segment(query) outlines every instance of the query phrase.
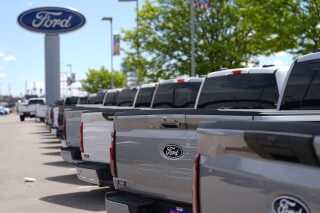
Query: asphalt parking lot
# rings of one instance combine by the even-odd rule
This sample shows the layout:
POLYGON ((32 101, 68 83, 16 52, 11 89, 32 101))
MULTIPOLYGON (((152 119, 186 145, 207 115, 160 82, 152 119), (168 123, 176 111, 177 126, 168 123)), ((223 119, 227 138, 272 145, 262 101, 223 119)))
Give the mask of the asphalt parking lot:
POLYGON ((110 189, 106 187, 102 188, 88 184, 77 179, 75 166, 63 161, 60 156, 60 141, 55 137, 50 134, 44 123, 36 123, 34 119, 27 119, 21 123, 17 114, 11 114, 6 116, 0 116, 0 160, 1 164, 0 169, 0 196, 1 212, 102 212, 106 212, 105 208, 104 197, 105 193, 110 189))

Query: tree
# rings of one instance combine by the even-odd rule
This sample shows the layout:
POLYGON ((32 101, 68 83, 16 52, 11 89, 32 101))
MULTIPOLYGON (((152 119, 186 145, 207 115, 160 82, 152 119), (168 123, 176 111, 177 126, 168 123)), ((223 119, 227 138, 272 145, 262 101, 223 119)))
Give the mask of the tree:
POLYGON ((267 31, 272 36, 266 41, 270 54, 274 48, 279 48, 279 46, 296 56, 309 53, 318 48, 320 44, 320 26, 319 22, 320 18, 320 0, 272 0, 264 1, 242 0, 237 0, 244 4, 242 12, 245 14, 246 21, 254 24, 257 31, 267 31))
MULTIPOLYGON (((311 52, 319 47, 320 37, 320 0, 219 0, 215 1, 211 0, 211 8, 206 10, 200 9, 195 10, 196 24, 195 33, 195 46, 196 74, 201 75, 218 70, 223 67, 232 68, 241 67, 253 62, 258 64, 257 58, 261 55, 270 55, 282 51, 286 51, 296 56, 311 52)), ((142 9, 138 11, 138 34, 135 30, 125 30, 123 38, 131 47, 125 59, 127 66, 136 68, 140 82, 147 81, 153 81, 190 73, 191 68, 190 27, 190 0, 147 0, 142 9), (137 58, 136 48, 139 47, 140 58, 137 58)))
MULTIPOLYGON (((137 68, 140 81, 144 79, 155 81, 181 75, 191 74, 191 56, 190 33, 190 1, 182 0, 156 0, 152 1, 146 1, 144 6, 138 13, 139 26, 138 33, 134 30, 125 30, 123 39, 128 42, 131 47, 127 54, 126 61, 128 66, 132 66, 137 68), (137 59, 136 54, 137 45, 139 45, 140 55, 140 60, 137 59)), ((207 10, 195 10, 196 24, 195 46, 196 74, 201 75, 206 74, 226 67, 229 68, 241 67, 247 64, 262 54, 269 54, 283 50, 284 48, 275 45, 271 50, 264 42, 271 37, 271 33, 266 32, 267 30, 256 32, 254 22, 248 22, 244 19, 245 15, 241 8, 249 3, 238 0, 221 0, 219 1, 211 1, 211 8, 207 10)))
MULTIPOLYGON (((105 67, 101 67, 100 70, 90 69, 89 70, 86 74, 86 79, 82 80, 81 81, 83 90, 88 92, 89 93, 95 93, 103 89, 111 89, 111 74, 105 67)), ((113 73, 115 87, 119 87, 120 88, 124 87, 125 83, 125 75, 119 72, 115 71, 113 73)))

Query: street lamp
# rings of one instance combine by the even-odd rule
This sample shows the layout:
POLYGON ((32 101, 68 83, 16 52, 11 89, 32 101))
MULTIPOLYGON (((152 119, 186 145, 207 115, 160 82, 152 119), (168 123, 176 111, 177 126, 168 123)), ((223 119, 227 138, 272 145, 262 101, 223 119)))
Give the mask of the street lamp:
POLYGON ((110 21, 110 32, 111 48, 111 87, 113 90, 114 86, 113 71, 113 36, 112 23, 112 19, 113 21, 112 17, 104 17, 103 16, 102 21, 110 21))
POLYGON ((72 77, 72 65, 70 64, 65 65, 68 66, 70 69, 70 77, 72 77))

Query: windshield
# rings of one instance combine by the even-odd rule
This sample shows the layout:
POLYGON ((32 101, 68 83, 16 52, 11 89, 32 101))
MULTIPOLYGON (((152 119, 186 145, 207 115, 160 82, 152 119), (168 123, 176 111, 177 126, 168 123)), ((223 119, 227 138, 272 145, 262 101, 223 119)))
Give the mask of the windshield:
POLYGON ((283 99, 281 102, 280 110, 320 110, 320 71, 320 60, 315 60, 317 61, 312 61, 296 63, 293 68, 291 72, 287 83, 285 89, 283 99))
POLYGON ((230 75, 215 77, 208 78, 206 79, 199 97, 198 106, 199 109, 222 109, 226 108, 243 109, 272 109, 276 108, 276 105, 279 95, 275 74, 270 74, 263 73, 259 74, 248 74, 230 75))

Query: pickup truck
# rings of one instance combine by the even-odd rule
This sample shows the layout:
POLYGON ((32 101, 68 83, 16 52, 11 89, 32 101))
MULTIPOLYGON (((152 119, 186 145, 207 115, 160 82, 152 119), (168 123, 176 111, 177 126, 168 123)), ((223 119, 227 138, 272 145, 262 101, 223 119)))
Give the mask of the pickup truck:
POLYGON ((114 128, 113 139, 110 151, 110 162, 114 185, 116 192, 106 193, 106 207, 108 213, 141 211, 150 212, 191 212, 192 206, 192 189, 193 161, 197 148, 197 134, 196 130, 199 123, 225 119, 242 120, 249 120, 261 110, 270 111, 275 111, 280 93, 288 71, 288 67, 268 67, 266 68, 245 68, 226 70, 214 72, 207 75, 200 89, 194 109, 180 109, 146 110, 118 113, 114 117, 114 128))
MULTIPOLYGON (((81 119, 80 136, 81 134, 80 147, 83 162, 77 164, 77 173, 78 179, 100 186, 112 186, 113 184, 108 161, 109 161, 109 156, 107 150, 109 150, 110 144, 110 135, 113 128, 112 116, 114 112, 136 110, 140 107, 150 107, 153 94, 157 84, 143 84, 145 85, 131 87, 122 89, 122 90, 118 97, 116 107, 108 104, 101 108, 96 110, 84 112, 81 115, 81 119)), ((106 99, 113 100, 107 97, 106 99)))
MULTIPOLYGON (((296 122, 286 122, 272 121, 268 122, 256 121, 218 121, 214 123, 200 124, 197 129, 198 147, 198 154, 195 158, 193 184, 193 213, 210 213, 213 209, 217 212, 229 213, 234 212, 244 213, 251 212, 319 212, 320 204, 320 187, 319 183, 320 169, 320 131, 319 124, 314 122, 307 122, 310 118, 301 116, 296 122)), ((319 122, 320 115, 319 111, 312 114, 319 122)))
POLYGON ((61 150, 61 156, 63 160, 74 164, 82 161, 80 150, 80 133, 79 129, 81 121, 81 113, 85 111, 90 111, 96 109, 105 105, 111 106, 116 105, 115 101, 119 95, 122 89, 113 89, 111 90, 104 90, 104 96, 102 96, 101 91, 99 96, 100 97, 96 98, 97 94, 88 96, 88 101, 86 105, 79 104, 75 107, 71 109, 64 110, 63 129, 63 140, 61 140, 62 147, 61 150), (100 101, 101 99, 101 104, 96 104, 100 101))
POLYGON ((52 115, 53 120, 53 124, 51 129, 51 133, 59 138, 62 138, 63 136, 63 125, 62 127, 63 121, 63 114, 64 110, 70 108, 70 109, 74 107, 78 102, 79 97, 77 96, 69 96, 71 97, 66 97, 63 99, 63 103, 60 105, 53 106, 52 115))
POLYGON ((152 84, 141 85, 134 102, 134 107, 106 109, 102 112, 94 113, 89 112, 82 114, 83 128, 82 156, 85 163, 77 164, 77 174, 79 179, 87 182, 101 186, 113 186, 112 177, 110 171, 110 166, 109 162, 110 158, 109 152, 105 151, 110 149, 111 141, 111 135, 113 128, 113 123, 112 118, 115 112, 134 111, 146 108, 150 108, 155 110, 166 105, 170 107, 178 106, 188 108, 193 107, 196 99, 197 94, 203 80, 202 78, 194 78, 185 78, 173 79, 161 81, 158 85, 152 84), (186 98, 181 106, 179 104, 183 98, 186 98))
POLYGON ((41 122, 45 122, 47 118, 47 115, 48 105, 37 105, 35 111, 35 117, 36 121, 41 122))
POLYGON ((22 103, 17 106, 17 113, 19 114, 20 120, 20 121, 24 121, 26 117, 34 118, 35 116, 36 110, 36 106, 39 105, 44 105, 45 103, 45 99, 43 98, 29 98, 26 103, 22 103))
POLYGON ((319 71, 320 59, 320 53, 313 53, 296 59, 291 70, 280 100, 276 112, 262 113, 253 117, 253 123, 220 121, 215 123, 200 124, 198 128, 198 154, 195 160, 193 187, 193 203, 194 213, 211 212, 211 206, 220 212, 318 212, 320 207, 319 202, 320 187, 317 180, 320 174, 319 166, 320 158, 319 138, 320 102, 318 91, 320 79, 319 71), (244 194, 247 199, 242 199, 244 194))

